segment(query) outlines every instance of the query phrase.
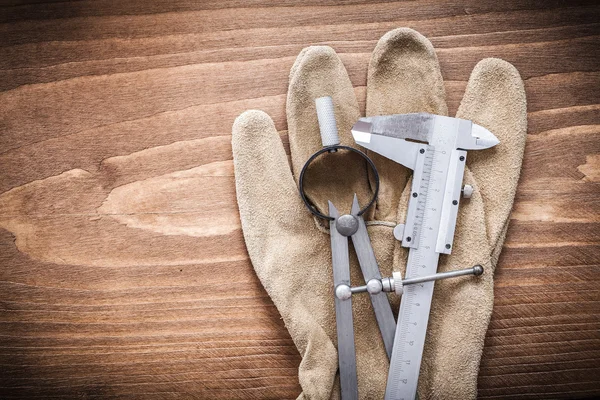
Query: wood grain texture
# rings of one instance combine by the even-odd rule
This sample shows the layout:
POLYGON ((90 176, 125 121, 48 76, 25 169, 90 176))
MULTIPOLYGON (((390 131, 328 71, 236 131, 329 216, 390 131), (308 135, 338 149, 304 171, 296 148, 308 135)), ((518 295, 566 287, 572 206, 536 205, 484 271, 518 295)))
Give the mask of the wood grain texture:
POLYGON ((522 176, 506 242, 496 274, 495 304, 479 376, 479 396, 484 399, 600 397, 600 6, 595 1, 455 1, 380 2, 307 0, 274 2, 223 0, 161 2, 143 1, 84 0, 73 2, 4 1, 0 9, 0 382, 0 398, 149 398, 274 399, 295 398, 300 390, 296 376, 300 358, 276 310, 254 273, 245 250, 235 200, 230 134, 233 119, 245 109, 258 108, 268 112, 286 140, 285 100, 288 72, 299 50, 312 43, 333 45, 345 63, 360 103, 364 107, 367 61, 376 42, 387 30, 408 25, 430 38, 437 50, 447 88, 450 113, 456 112, 472 67, 483 57, 496 56, 515 64, 525 81, 529 106, 529 133, 522 176))

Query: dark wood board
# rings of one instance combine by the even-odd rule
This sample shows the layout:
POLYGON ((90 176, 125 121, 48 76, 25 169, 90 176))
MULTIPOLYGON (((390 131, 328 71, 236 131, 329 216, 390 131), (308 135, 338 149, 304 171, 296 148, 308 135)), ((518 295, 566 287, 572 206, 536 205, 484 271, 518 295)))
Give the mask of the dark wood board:
POLYGON ((456 111, 472 68, 482 57, 500 57, 516 65, 524 80, 528 96, 529 126, 524 166, 508 235, 496 274, 495 304, 478 380, 481 399, 579 398, 600 397, 600 3, 593 1, 453 1, 379 2, 306 0, 274 2, 223 0, 161 2, 155 1, 21 1, 1 2, 0 17, 0 398, 149 398, 272 399, 295 398, 300 390, 297 379, 299 356, 275 308, 254 273, 245 249, 235 199, 230 133, 234 117, 248 108, 268 111, 286 141, 285 99, 289 69, 301 48, 315 43, 333 46, 344 61, 363 108, 368 57, 380 36, 390 29, 407 25, 428 36, 438 51, 451 114, 456 111))

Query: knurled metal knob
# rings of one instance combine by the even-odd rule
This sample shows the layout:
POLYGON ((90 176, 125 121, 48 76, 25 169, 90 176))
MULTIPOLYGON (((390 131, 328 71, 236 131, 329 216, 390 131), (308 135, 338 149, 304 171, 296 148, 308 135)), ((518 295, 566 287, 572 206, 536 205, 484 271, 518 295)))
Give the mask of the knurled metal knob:
POLYGON ((337 125, 335 117, 335 112, 333 102, 331 97, 327 96, 325 97, 315 98, 315 103, 323 147, 326 147, 340 144, 337 125))
POLYGON ((403 293, 403 284, 402 277, 400 272, 394 271, 392 275, 393 279, 394 287, 394 291, 396 295, 401 296, 403 293))

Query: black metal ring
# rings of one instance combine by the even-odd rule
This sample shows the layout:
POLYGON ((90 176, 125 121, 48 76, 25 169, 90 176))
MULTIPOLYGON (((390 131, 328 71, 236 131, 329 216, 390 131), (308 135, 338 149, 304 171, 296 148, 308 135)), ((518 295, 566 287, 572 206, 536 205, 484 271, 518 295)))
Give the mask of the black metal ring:
POLYGON ((314 215, 320 218, 328 220, 334 220, 335 218, 325 215, 320 212, 310 203, 305 194, 303 186, 304 175, 309 165, 320 155, 326 152, 334 152, 338 150, 348 150, 357 153, 366 160, 374 173, 375 183, 375 189, 373 197, 368 204, 357 213, 357 216, 362 215, 375 201, 378 195, 380 182, 379 175, 374 163, 366 154, 359 150, 348 146, 338 145, 334 145, 325 147, 313 154, 305 163, 301 171, 299 179, 299 190, 302 199, 309 211, 314 215))

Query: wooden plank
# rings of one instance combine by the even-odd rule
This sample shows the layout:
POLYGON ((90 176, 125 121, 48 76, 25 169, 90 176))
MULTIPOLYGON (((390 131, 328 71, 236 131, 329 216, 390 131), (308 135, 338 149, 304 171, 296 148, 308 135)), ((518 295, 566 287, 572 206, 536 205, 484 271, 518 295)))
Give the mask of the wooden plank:
POLYGON ((483 57, 500 57, 513 63, 524 77, 528 100, 529 132, 523 169, 506 242, 495 276, 495 305, 480 370, 479 391, 480 398, 579 398, 600 396, 600 219, 600 101, 599 5, 593 1, 505 1, 419 2, 286 0, 275 5, 258 0, 189 2, 118 1, 36 2, 21 0, 0 5, 0 308, 0 398, 131 398, 292 399, 298 395, 297 369, 301 359, 276 310, 253 271, 245 249, 236 206, 230 139, 231 123, 241 111, 255 107, 270 113, 287 147, 285 104, 289 69, 300 49, 311 44, 327 44, 336 48, 347 68, 360 105, 364 111, 367 60, 380 35, 398 26, 410 26, 431 38, 441 62, 450 113, 456 113, 472 68, 483 57))

